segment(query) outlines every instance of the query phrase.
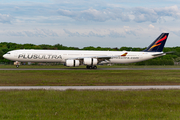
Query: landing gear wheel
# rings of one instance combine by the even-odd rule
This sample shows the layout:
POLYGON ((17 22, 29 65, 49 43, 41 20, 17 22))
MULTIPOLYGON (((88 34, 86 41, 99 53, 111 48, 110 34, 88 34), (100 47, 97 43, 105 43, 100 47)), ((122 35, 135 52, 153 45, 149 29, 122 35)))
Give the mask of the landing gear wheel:
POLYGON ((97 69, 97 66, 91 66, 87 65, 86 68, 89 69, 97 69))
POLYGON ((87 65, 86 68, 89 69, 90 69, 90 66, 87 65))
POLYGON ((19 65, 16 65, 16 68, 19 68, 19 65))
POLYGON ((92 69, 94 67, 87 65, 86 68, 88 69, 92 69))
POLYGON ((97 66, 94 66, 91 68, 96 69, 97 69, 97 66))

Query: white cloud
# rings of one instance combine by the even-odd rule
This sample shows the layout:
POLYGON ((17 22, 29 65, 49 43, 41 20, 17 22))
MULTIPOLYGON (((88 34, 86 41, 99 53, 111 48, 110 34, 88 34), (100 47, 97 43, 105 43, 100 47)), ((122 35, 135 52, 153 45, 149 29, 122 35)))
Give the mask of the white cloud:
MULTIPOLYGON (((85 0, 74 0, 76 1, 68 0, 65 1, 61 0, 42 0, 38 1, 32 0, 33 1, 26 0, 26 2, 19 0, 15 2, 12 0, 6 2, 0 4, 0 24, 1 28, 0 33, 2 38, 1 41, 11 41, 18 42, 22 43, 26 41, 30 41, 41 44, 45 42, 48 43, 55 44, 58 42, 66 43, 67 47, 70 43, 73 47, 74 45, 85 46, 88 44, 103 45, 110 46, 114 44, 115 47, 119 43, 124 45, 133 46, 139 42, 143 44, 137 44, 143 46, 148 42, 150 38, 160 34, 162 31, 171 32, 169 39, 179 39, 180 35, 179 34, 180 10, 180 1, 175 0, 171 1, 165 0, 166 1, 154 0, 141 1, 139 0, 114 0, 110 1, 104 0, 93 0, 89 1, 85 0), (92 44, 92 40, 97 41, 92 44), (5 23, 11 23, 9 24, 3 24, 5 23), (110 44, 109 41, 113 41, 110 44), (136 41, 134 43, 131 41, 136 41), (38 28, 40 29, 33 29, 38 28)), ((171 41, 168 41, 171 45, 175 44, 171 41)))
POLYGON ((174 34, 180 37, 180 30, 178 31, 172 31, 174 34))
POLYGON ((22 33, 24 32, 18 32, 12 31, 8 31, 8 33, 5 33, 9 36, 24 36, 26 35, 22 33))
POLYGON ((135 18, 134 17, 134 21, 139 23, 148 21, 152 22, 156 22, 157 21, 159 17, 155 11, 153 10, 155 9, 151 9, 140 7, 138 7, 134 9, 133 14, 135 18))
POLYGON ((180 17, 180 9, 175 5, 176 6, 172 6, 163 8, 150 8, 138 7, 134 9, 133 14, 135 18, 134 21, 138 22, 139 23, 149 21, 153 23, 157 22, 159 20, 163 18, 161 17, 171 17, 177 19, 179 19, 180 17))
POLYGON ((73 36, 77 37, 80 37, 80 33, 76 32, 75 33, 68 31, 70 30, 63 29, 66 34, 68 34, 69 37, 75 37, 73 36))
POLYGON ((135 31, 129 29, 127 30, 122 30, 118 31, 117 29, 115 30, 108 30, 104 29, 104 30, 103 29, 98 31, 94 31, 90 30, 89 32, 76 32, 78 31, 74 32, 70 32, 69 30, 65 29, 64 28, 64 32, 70 37, 96 37, 100 38, 104 37, 117 38, 125 38, 127 34, 128 35, 132 35, 136 36, 136 35, 135 31), (104 32, 99 33, 101 32, 99 31, 104 31, 104 32))
POLYGON ((127 17, 127 15, 123 13, 121 9, 113 10, 107 9, 100 11, 101 10, 92 9, 91 7, 91 9, 80 11, 75 11, 65 10, 59 9, 58 11, 59 15, 70 17, 76 20, 81 21, 91 21, 104 22, 108 20, 115 20, 119 19, 126 22, 130 20, 129 17, 128 15, 127 17))
POLYGON ((66 34, 68 34, 69 37, 105 37, 105 35, 97 34, 99 33, 95 33, 92 31, 87 32, 89 33, 85 33, 73 32, 75 33, 68 31, 70 30, 64 29, 63 29, 66 34))
POLYGON ((11 20, 14 18, 12 16, 5 14, 0 14, 0 22, 3 23, 11 23, 11 20))
POLYGON ((32 37, 58 37, 59 35, 55 32, 51 30, 47 29, 37 29, 37 28, 33 30, 16 31, 7 31, 3 32, 5 35, 10 36, 18 36, 23 37, 21 36, 25 37, 23 36, 32 37))
POLYGON ((125 35, 123 33, 115 32, 114 30, 110 30, 110 32, 108 36, 112 38, 125 38, 125 35))
MULTIPOLYGON (((105 1, 104 2, 100 1, 94 1, 96 0, 90 1, 81 0, 75 1, 64 1, 54 0, 54 3, 48 4, 46 2, 42 3, 38 2, 18 2, 16 5, 15 3, 7 4, 0 5, 0 22, 3 23, 9 23, 12 21, 12 17, 11 17, 6 14, 12 15, 17 19, 21 17, 21 21, 22 20, 26 21, 27 20, 22 18, 27 17, 31 18, 30 19, 36 18, 38 17, 47 18, 46 21, 53 22, 59 22, 57 21, 53 21, 52 17, 53 18, 59 17, 58 14, 61 16, 65 16, 73 19, 77 21, 86 21, 105 22, 109 20, 127 22, 134 21, 138 23, 146 22, 150 22, 155 23, 159 21, 165 17, 171 17, 175 19, 179 19, 180 17, 180 11, 179 6, 175 5, 168 7, 150 7, 145 7, 123 6, 120 1, 113 1, 109 2, 105 1), (7 12, 4 11, 9 11, 7 12)), ((34 22, 40 22, 35 19, 34 20, 34 22)), ((139 0, 136 0, 136 2, 141 3, 139 0)), ((123 2, 127 4, 126 1, 122 0, 123 2)), ((145 3, 147 2, 142 2, 145 3)))
POLYGON ((155 8, 156 13, 160 16, 170 16, 176 18, 180 18, 180 10, 177 5, 172 6, 163 8, 155 8))
POLYGON ((179 19, 180 17, 180 10, 176 5, 174 6, 162 8, 147 8, 143 7, 129 8, 116 7, 111 9, 107 8, 108 9, 99 10, 91 8, 86 10, 79 11, 71 10, 67 10, 59 9, 58 11, 59 15, 69 17, 78 21, 91 21, 104 22, 108 20, 120 20, 124 22, 128 22, 131 20, 137 22, 137 23, 148 22, 156 23, 159 19, 159 21, 165 17, 171 17, 177 19, 179 19))
POLYGON ((38 28, 34 29, 39 32, 36 33, 40 33, 43 34, 47 36, 58 37, 58 34, 52 30, 46 29, 36 29, 38 28))
POLYGON ((133 35, 136 36, 136 34, 135 30, 133 30, 128 26, 124 26, 124 32, 129 35, 133 35))
POLYGON ((152 29, 155 28, 151 23, 148 27, 152 29))

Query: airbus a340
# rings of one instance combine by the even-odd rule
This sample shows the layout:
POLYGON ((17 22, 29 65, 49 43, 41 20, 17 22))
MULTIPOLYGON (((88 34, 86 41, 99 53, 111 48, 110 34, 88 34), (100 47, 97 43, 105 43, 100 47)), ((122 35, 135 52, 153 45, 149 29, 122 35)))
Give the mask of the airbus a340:
MULTIPOLYGON (((162 52, 165 44, 168 37, 169 33, 162 33, 147 49, 138 52, 128 51, 99 51, 79 50, 16 50, 10 51, 4 55, 2 56, 5 58, 12 61, 16 61, 16 63, 23 62, 59 62, 64 63, 65 66, 72 67, 77 67, 81 65, 86 65, 87 70, 88 69, 96 69, 97 67, 96 65, 102 62, 109 63, 117 63, 121 64, 128 63, 133 63, 147 60, 155 58, 161 56, 166 55, 166 53, 162 52)), ((15 67, 19 67, 18 63, 15 67)))

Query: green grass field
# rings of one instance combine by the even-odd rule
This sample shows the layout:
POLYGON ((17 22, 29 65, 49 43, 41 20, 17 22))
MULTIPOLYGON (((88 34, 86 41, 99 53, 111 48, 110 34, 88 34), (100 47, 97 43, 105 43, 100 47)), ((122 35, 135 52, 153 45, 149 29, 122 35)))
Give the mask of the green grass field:
POLYGON ((1 70, 0 73, 0 86, 48 86, 46 85, 55 86, 88 86, 107 85, 105 86, 114 85, 112 86, 119 85, 180 85, 180 70, 69 70, 71 71, 65 70, 48 70, 42 71, 44 70, 35 71, 37 70, 31 71, 25 71, 21 70, 17 71, 11 71, 1 70))
MULTIPOLYGON (((103 90, 105 91, 90 91, 86 90, 82 91, 72 90, 63 91, 47 90, 10 90, 8 91, 0 91, 0 119, 11 120, 22 120, 26 119, 33 120, 48 120, 59 119, 66 120, 73 119, 106 120, 133 120, 152 120, 156 119, 160 120, 173 119, 180 119, 180 90, 155 90, 115 91, 103 90)), ((87 86, 92 85, 180 85, 180 70, 69 70, 71 71, 65 70, 45 70, 24 71, 22 70, 14 71, 0 70, 0 86, 45 86, 49 85, 58 86, 72 86, 76 85, 80 86, 87 85, 87 86)), ((63 67, 65 66, 33 66, 33 68, 56 68, 63 67)), ((16 66, 11 66, 5 65, 5 67, 0 66, 0 68, 13 68, 16 66)), ((32 68, 32 66, 21 66, 21 68, 32 68)), ((160 68, 171 67, 173 66, 157 66, 160 68)), ((124 66, 127 67, 141 67, 139 66, 124 66)), ((142 66, 145 67, 151 67, 153 68, 158 67, 148 66, 142 66)), ((115 66, 118 67, 125 67, 121 66, 115 66)), ((104 65, 99 67, 105 67, 104 65)))
POLYGON ((0 119, 15 120, 35 119, 39 120, 66 119, 81 119, 108 120, 106 119, 113 120, 117 119, 120 120, 122 119, 127 120, 147 120, 160 119, 165 120, 172 119, 170 120, 180 119, 180 90, 158 90, 136 91, 76 91, 72 90, 64 91, 57 91, 49 90, 51 91, 39 90, 33 90, 31 91, 0 91, 0 119))

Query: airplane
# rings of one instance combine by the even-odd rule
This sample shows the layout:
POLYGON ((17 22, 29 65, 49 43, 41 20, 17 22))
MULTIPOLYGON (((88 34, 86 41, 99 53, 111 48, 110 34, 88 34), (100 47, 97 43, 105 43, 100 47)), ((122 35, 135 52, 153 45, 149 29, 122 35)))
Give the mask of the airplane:
POLYGON ((77 67, 81 65, 86 65, 87 70, 88 69, 97 69, 97 65, 101 63, 115 63, 119 64, 132 63, 143 61, 155 58, 161 56, 166 55, 166 53, 162 52, 165 44, 168 37, 169 33, 162 33, 158 38, 149 45, 145 50, 137 52, 129 51, 100 51, 80 50, 24 50, 13 50, 6 53, 6 54, 2 56, 7 59, 12 61, 16 61, 16 67, 18 68, 20 64, 18 63, 23 62, 57 62, 64 63, 65 66, 70 67, 77 67))

